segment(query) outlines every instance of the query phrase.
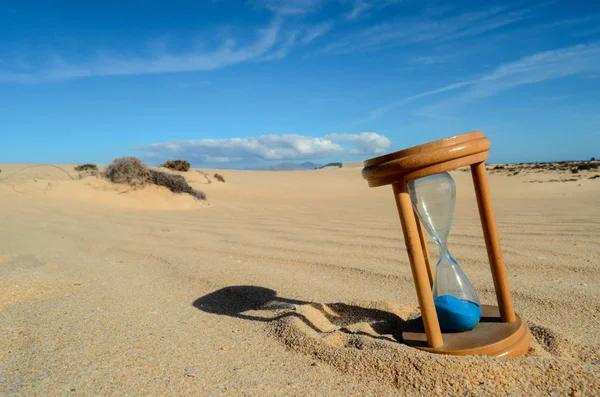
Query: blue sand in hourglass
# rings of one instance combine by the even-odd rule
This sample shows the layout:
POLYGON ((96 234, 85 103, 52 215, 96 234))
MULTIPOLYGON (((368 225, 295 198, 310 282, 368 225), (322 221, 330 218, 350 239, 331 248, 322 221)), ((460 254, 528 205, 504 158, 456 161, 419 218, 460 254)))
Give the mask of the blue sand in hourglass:
POLYGON ((481 315, 481 307, 475 303, 465 300, 457 298, 451 295, 442 295, 434 298, 434 303, 436 310, 440 327, 445 332, 459 332, 471 330, 476 326, 480 319, 481 315))

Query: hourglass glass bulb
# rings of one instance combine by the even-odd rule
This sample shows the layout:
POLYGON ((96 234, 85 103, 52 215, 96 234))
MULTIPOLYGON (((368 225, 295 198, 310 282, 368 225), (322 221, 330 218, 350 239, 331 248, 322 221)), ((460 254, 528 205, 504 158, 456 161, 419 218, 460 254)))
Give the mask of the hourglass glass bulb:
POLYGON ((452 223, 455 201, 455 182, 448 172, 444 172, 408 182, 408 188, 414 210, 425 228, 439 247, 440 256, 435 268, 434 284, 432 292, 440 326, 445 331, 450 332, 471 330, 479 322, 481 314, 479 297, 457 262, 450 254, 447 248, 447 242, 452 223))
POLYGON ((438 245, 442 249, 446 246, 452 222, 455 205, 455 185, 454 181, 448 173, 441 173, 408 182, 408 188, 412 203, 415 211, 421 220, 422 224, 438 245))

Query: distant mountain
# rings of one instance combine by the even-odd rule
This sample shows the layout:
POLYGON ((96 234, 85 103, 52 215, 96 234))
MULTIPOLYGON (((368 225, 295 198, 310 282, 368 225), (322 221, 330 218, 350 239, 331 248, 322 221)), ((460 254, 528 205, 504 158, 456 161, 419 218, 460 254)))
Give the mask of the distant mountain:
MULTIPOLYGON (((251 169, 258 170, 283 171, 306 170, 312 170, 328 168, 340 168, 344 165, 340 162, 334 162, 323 165, 321 165, 308 161, 297 164, 298 163, 282 163, 267 167, 259 168, 253 168, 251 169)), ((249 167, 245 169, 250 169, 249 167)))
POLYGON ((279 171, 305 170, 311 170, 320 167, 319 165, 308 161, 299 164, 295 163, 282 163, 274 165, 269 167, 262 168, 266 170, 279 171))

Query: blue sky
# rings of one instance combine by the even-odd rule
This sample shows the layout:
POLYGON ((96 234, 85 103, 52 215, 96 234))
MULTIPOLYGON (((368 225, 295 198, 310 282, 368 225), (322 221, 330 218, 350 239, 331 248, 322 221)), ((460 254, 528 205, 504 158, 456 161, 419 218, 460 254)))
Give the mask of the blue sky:
POLYGON ((0 163, 107 163, 118 156, 135 155, 154 165, 166 159, 185 158, 197 166, 228 168, 259 166, 282 162, 359 160, 452 135, 480 129, 493 140, 490 162, 546 161, 600 157, 600 3, 592 1, 501 1, 497 2, 389 0, 214 0, 210 1, 106 0, 101 2, 0 0, 0 163))

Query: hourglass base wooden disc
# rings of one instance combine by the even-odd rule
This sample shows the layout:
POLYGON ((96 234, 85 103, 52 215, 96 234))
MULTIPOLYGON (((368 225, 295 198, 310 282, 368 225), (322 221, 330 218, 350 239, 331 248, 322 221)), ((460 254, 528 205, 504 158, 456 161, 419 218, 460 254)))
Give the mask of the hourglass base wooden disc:
POLYGON ((429 346, 421 317, 408 322, 402 334, 403 342, 409 346, 434 353, 454 355, 481 355, 497 357, 514 357, 521 356, 527 353, 531 338, 531 333, 517 314, 516 322, 506 323, 501 321, 498 306, 482 305, 482 317, 476 327, 469 331, 462 332, 442 333, 444 343, 441 347, 433 348, 429 346))

